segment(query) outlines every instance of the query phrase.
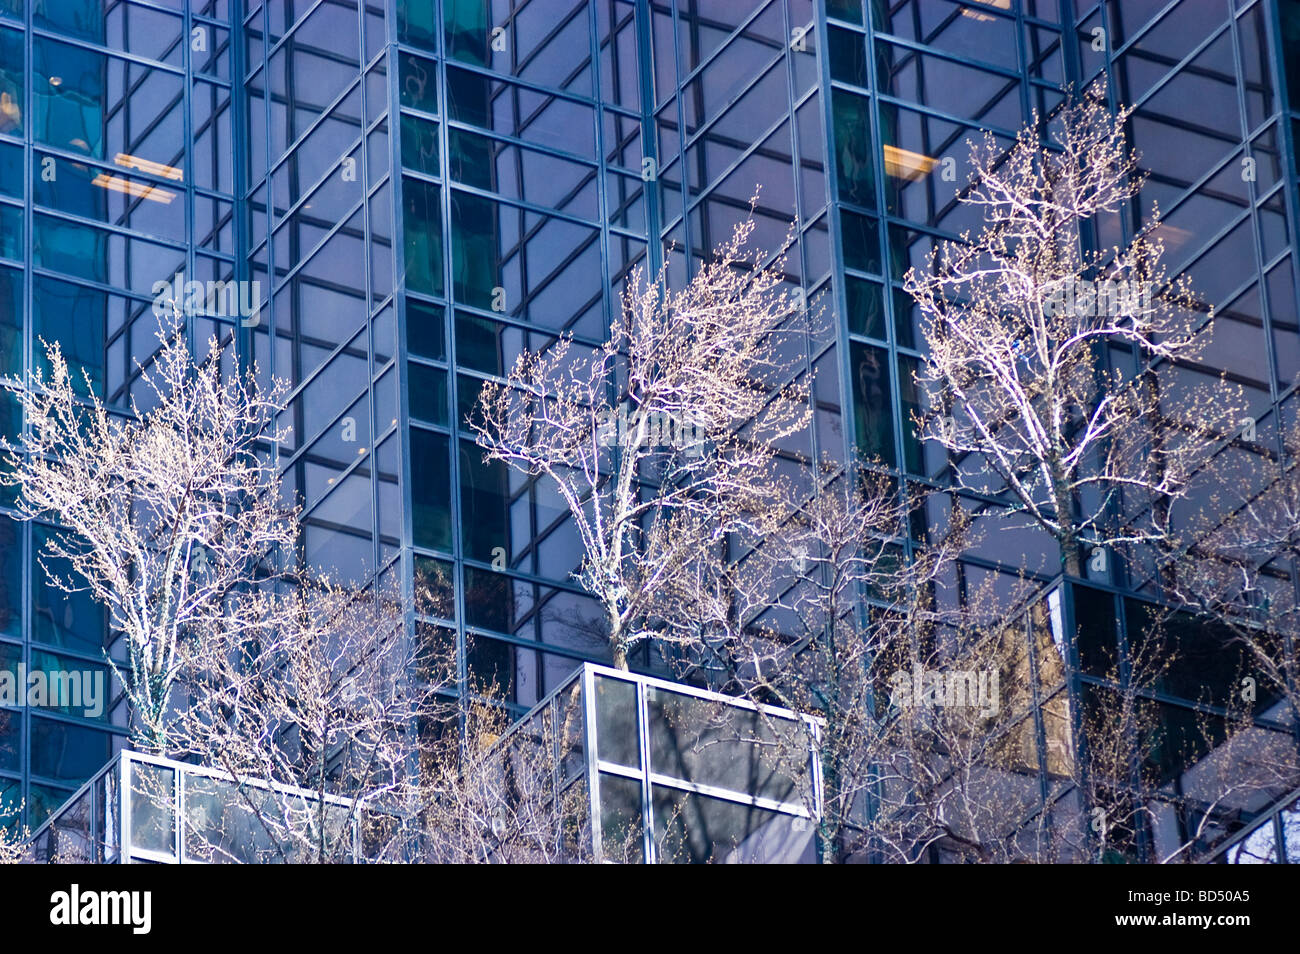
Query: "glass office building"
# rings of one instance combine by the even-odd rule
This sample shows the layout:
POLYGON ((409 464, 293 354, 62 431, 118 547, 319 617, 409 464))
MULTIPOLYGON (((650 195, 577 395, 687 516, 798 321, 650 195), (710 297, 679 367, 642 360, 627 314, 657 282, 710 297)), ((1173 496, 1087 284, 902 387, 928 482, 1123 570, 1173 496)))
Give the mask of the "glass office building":
MULTIPOLYGON (((756 244, 786 255, 787 283, 831 320, 805 343, 800 372, 812 381, 814 424, 782 451, 787 472, 803 480, 807 461, 861 452, 879 459, 906 493, 947 485, 948 459, 913 436, 914 370, 923 356, 917 317, 900 283, 936 239, 979 225, 959 202, 968 138, 989 131, 1006 143, 1034 112, 1051 113, 1070 86, 1105 77, 1113 100, 1136 106, 1130 133, 1148 173, 1141 207, 1159 200, 1171 267, 1185 271, 1216 315, 1211 367, 1179 369, 1190 377, 1227 372, 1248 394, 1256 439, 1227 446, 1225 455, 1282 454, 1280 425, 1297 419, 1296 103, 1300 101, 1300 4, 1284 0, 281 0, 0 0, 0 432, 23 427, 12 396, 41 364, 40 338, 60 341, 104 398, 121 406, 154 344, 153 283, 165 279, 258 282, 259 309, 192 319, 196 347, 214 333, 293 388, 278 461, 304 512, 302 559, 346 578, 433 582, 444 614, 412 621, 422 637, 456 640, 465 672, 496 679, 521 714, 548 695, 583 661, 604 662, 597 607, 572 581, 581 547, 555 490, 483 460, 466 425, 482 382, 499 378, 523 349, 542 350, 566 331, 582 346, 601 342, 630 269, 664 267, 679 282, 756 202, 756 244)), ((49 528, 8 520, 0 508, 0 658, 31 667, 94 664, 113 640, 95 606, 52 590, 34 556, 49 528)), ((0 793, 39 821, 120 748, 126 713, 111 704, 101 712, 0 710, 0 793)), ((1002 500, 966 498, 991 530, 963 563, 960 591, 1003 579, 1008 593, 1022 569, 1046 587, 1059 571, 1059 555, 1045 534, 999 524, 1002 500)), ((1089 582, 1117 600, 1149 589, 1141 567, 1113 563, 1089 582)), ((1026 763, 1042 813, 1056 795, 1046 733, 1026 763)), ((1161 698, 1173 724, 1208 704, 1175 691, 1161 698)), ((1271 581, 1295 600, 1295 555, 1270 565, 1271 581)), ((1260 711, 1261 729, 1288 732, 1275 711, 1260 711)), ((931 530, 919 519, 905 547, 923 544, 931 530)))

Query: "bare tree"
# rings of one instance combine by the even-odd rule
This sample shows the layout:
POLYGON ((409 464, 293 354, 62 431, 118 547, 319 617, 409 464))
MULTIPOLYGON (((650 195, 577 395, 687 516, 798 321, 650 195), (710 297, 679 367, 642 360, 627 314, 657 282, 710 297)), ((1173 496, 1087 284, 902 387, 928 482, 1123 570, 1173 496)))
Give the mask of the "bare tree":
POLYGON ((166 731, 170 753, 225 771, 237 784, 238 797, 213 798, 190 850, 216 861, 231 857, 232 839, 246 855, 250 840, 264 860, 332 862, 349 861, 355 848, 371 860, 400 860, 417 835, 416 770, 421 748, 420 723, 436 711, 436 693, 450 683, 455 672, 449 663, 421 652, 406 636, 406 604, 396 592, 346 587, 324 581, 300 581, 296 586, 254 591, 230 607, 228 615, 189 647, 184 694, 166 731))
POLYGON ((673 576, 697 568, 699 553, 721 546, 730 535, 761 537, 774 526, 783 494, 774 459, 780 442, 803 429, 810 417, 805 380, 792 378, 798 359, 784 345, 794 332, 795 301, 781 288, 780 260, 764 265, 761 255, 744 249, 754 224, 747 220, 680 291, 668 290, 664 272, 643 288, 643 274, 634 273, 607 342, 591 354, 580 354, 567 337, 543 354, 522 354, 503 385, 485 387, 478 406, 483 420, 475 427, 486 456, 553 484, 566 505, 586 554, 577 578, 603 607, 614 664, 626 669, 628 654, 652 638, 683 642, 697 637, 663 625, 657 596, 673 576))
POLYGON ((14 821, 6 821, 0 817, 0 865, 21 863, 24 859, 27 849, 27 844, 30 834, 27 828, 19 821, 22 816, 22 805, 11 808, 14 821))
POLYGON ((1211 625, 1222 626, 1234 642, 1245 649, 1251 661, 1251 671, 1240 674, 1250 682, 1242 688, 1254 703, 1281 702, 1289 709, 1288 719, 1300 719, 1300 668, 1297 663, 1300 611, 1293 574, 1300 565, 1300 424, 1293 424, 1281 433, 1281 450, 1250 454, 1250 467, 1240 472, 1234 488, 1221 488, 1216 500, 1222 505, 1213 522, 1198 535, 1172 570, 1170 587, 1182 602, 1211 625))
POLYGON ((1118 215, 1143 184, 1123 133, 1129 110, 1112 116, 1096 90, 1065 107, 1053 124, 1059 149, 1041 142, 1036 116, 1004 156, 991 136, 971 148, 972 184, 960 200, 982 212, 985 224, 978 233, 938 244, 925 269, 910 269, 904 285, 920 307, 929 357, 917 380, 931 397, 922 435, 945 447, 953 460, 953 481, 964 488, 1007 496, 1014 507, 1057 539, 1066 571, 1080 573, 1079 547, 1166 543, 1171 539, 1170 504, 1185 495, 1189 479, 1236 420, 1237 393, 1225 384, 1201 389, 1161 379, 1156 367, 1194 360, 1204 348, 1199 313, 1187 279, 1167 275, 1156 213, 1126 246, 1088 250, 1085 240, 1090 224, 1118 215))
POLYGON ((294 543, 297 531, 294 512, 281 505, 277 468, 257 452, 259 442, 281 439, 270 423, 282 405, 283 385, 260 391, 252 378, 222 373, 222 350, 214 337, 206 359, 196 363, 187 349, 179 315, 159 330, 161 347, 152 366, 139 371, 152 405, 143 409, 132 399, 128 416, 111 412, 93 391, 83 400, 57 343, 45 348, 51 370, 48 379, 39 370, 21 399, 30 428, 6 456, 1 479, 22 489, 17 506, 21 519, 54 521, 66 532, 51 536, 40 559, 56 585, 66 593, 84 590, 108 610, 110 626, 125 635, 126 667, 109 658, 132 708, 132 743, 159 752, 166 748, 169 705, 186 656, 185 644, 220 623, 232 595, 274 572, 274 554, 294 543), (52 560, 66 561, 71 573, 54 573, 52 560))
MULTIPOLYGON (((549 719, 537 719, 513 728, 511 718, 490 688, 446 711, 447 725, 424 749, 421 768, 422 859, 439 863, 576 863, 593 861, 587 789, 583 781, 566 779, 563 747, 581 734, 580 726, 561 724, 559 740, 549 719)), ((569 717, 581 722, 581 712, 573 706, 569 717)))

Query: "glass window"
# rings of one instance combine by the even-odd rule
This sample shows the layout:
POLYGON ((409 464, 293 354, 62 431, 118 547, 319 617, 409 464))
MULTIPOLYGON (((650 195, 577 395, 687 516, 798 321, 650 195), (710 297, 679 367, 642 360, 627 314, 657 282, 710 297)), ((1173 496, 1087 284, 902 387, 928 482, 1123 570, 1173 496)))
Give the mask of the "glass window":
POLYGON ((846 276, 846 295, 849 329, 851 333, 884 340, 885 336, 885 322, 883 296, 883 288, 879 283, 868 281, 852 276, 846 276))
MULTIPOLYGON (((461 439, 460 459, 462 548, 466 557, 487 563, 512 556, 511 541, 511 500, 508 467, 501 461, 484 461, 484 450, 471 440, 461 439)), ((526 523, 521 529, 527 531, 526 523)), ((522 502, 526 506, 526 496, 522 502)))
POLYGON ((452 231, 454 291, 458 302, 489 309, 493 306, 494 289, 499 285, 498 276, 499 241, 498 236, 498 205, 488 200, 462 192, 452 192, 452 231))
POLYGON ((123 234, 111 232, 37 213, 34 217, 32 241, 32 258, 35 265, 91 281, 115 285, 137 294, 151 298, 157 293, 152 290, 156 280, 168 280, 184 267, 185 256, 182 251, 155 244, 123 234))
POLYGON ((439 296, 443 294, 443 270, 441 200, 440 186, 404 176, 403 181, 406 284, 410 290, 439 296))
POLYGON ((112 168, 67 161, 37 152, 34 156, 35 168, 39 171, 33 177, 33 193, 36 204, 63 212, 146 233, 170 241, 180 243, 186 241, 185 206, 183 195, 168 180, 158 181, 125 174, 112 168))
POLYGON ((21 137, 24 129, 24 106, 25 60, 23 34, 13 30, 0 28, 0 133, 21 137))
POLYGON ((401 117, 401 136, 402 166, 429 175, 438 175, 440 170, 438 132, 438 124, 411 114, 404 113, 401 117))
POLYGON ((22 618, 22 524, 10 518, 0 515, 0 635, 18 639, 23 637, 22 618))
POLYGON ((18 260, 23 259, 23 209, 19 206, 0 204, 0 257, 18 260))
POLYGON ((408 401, 411 417, 427 422, 445 427, 450 425, 448 403, 447 374, 445 370, 410 361, 408 365, 408 401))
POLYGON ((641 765, 636 697, 636 686, 631 682, 621 679, 597 676, 595 680, 597 725, 596 732, 598 757, 603 760, 638 769, 641 765))
POLYGON ((23 170, 24 154, 21 146, 14 144, 0 143, 0 194, 7 195, 19 199, 23 198, 23 170))
POLYGON ((47 695, 46 704, 51 712, 108 723, 111 685, 108 667, 95 663, 33 648, 29 672, 46 674, 47 695))
POLYGON ((653 791, 655 832, 660 862, 681 864, 738 863, 768 860, 791 862, 811 861, 812 827, 804 820, 757 807, 688 792, 655 784, 653 791), (794 835, 796 824, 802 837, 794 835))
POLYGON ((438 110, 438 103, 436 79, 436 64, 432 61, 403 52, 399 59, 400 102, 403 107, 409 107, 435 114, 438 110))
MULTIPOLYGON (((0 710, 0 770, 15 772, 20 772, 22 767, 22 717, 20 713, 12 710, 0 710)), ((6 672, 14 672, 17 664, 14 654, 19 648, 0 644, 0 660, 6 672)), ((5 787, 10 783, 5 779, 0 779, 0 824, 4 823, 7 798, 11 791, 5 787)))
POLYGON ((108 733, 52 720, 33 715, 31 721, 31 773, 53 780, 77 783, 85 780, 107 762, 111 754, 111 737, 108 733))
POLYGON ((851 348, 852 363, 851 367, 856 429, 856 445, 859 452, 869 458, 877 458, 892 467, 896 464, 893 433, 893 409, 891 397, 888 353, 886 349, 853 341, 851 348))
POLYGON ((411 460, 413 536, 415 545, 424 548, 451 550, 451 541, 449 437, 417 428, 411 428, 411 460))
POLYGON ((42 558, 32 560, 31 575, 33 608, 32 637, 34 641, 94 655, 103 650, 106 633, 106 612, 84 588, 70 593, 60 588, 47 572, 46 567, 60 580, 73 579, 71 566, 64 561, 45 555, 45 542, 57 532, 37 524, 33 529, 33 551, 42 558))
POLYGON ((827 12, 829 16, 848 22, 862 24, 862 9, 861 0, 827 0, 827 12))
POLYGON ((437 45, 436 5, 425 0, 400 0, 397 4, 397 15, 398 37, 401 42, 432 50, 436 49, 437 45))
POLYGON ((446 361, 446 349, 444 312, 442 307, 408 298, 406 312, 406 335, 408 352, 412 355, 437 361, 446 361))
POLYGON ((443 21, 447 57, 482 66, 487 65, 488 56, 488 21, 489 5, 481 0, 443 0, 443 21))
MULTIPOLYGON (((104 292, 45 277, 34 278, 33 293, 33 332, 35 338, 58 343, 69 365, 74 389, 83 396, 92 392, 102 397, 105 393, 106 373, 106 358, 105 343, 108 297, 104 292)), ((48 377, 51 370, 42 348, 38 347, 33 350, 37 367, 48 377)))
POLYGON ((1279 0, 1278 9, 1281 23, 1282 45, 1286 83, 1292 110, 1300 106, 1300 0, 1279 0))
POLYGON ((832 104, 834 119, 834 137, 840 199, 868 208, 875 208, 874 177, 874 158, 872 154, 868 113, 868 98, 837 89, 832 91, 832 104))
POLYGON ((642 786, 639 780, 601 773, 598 778, 601 819, 602 849, 606 859, 617 861, 627 860, 634 863, 641 861, 643 851, 642 786))
POLYGON ((846 266, 863 271, 877 273, 881 271, 880 241, 875 219, 846 210, 841 210, 841 224, 844 262, 846 266))
POLYGON ((828 29, 829 62, 832 78, 864 88, 868 85, 866 64, 865 39, 863 34, 831 25, 828 29))

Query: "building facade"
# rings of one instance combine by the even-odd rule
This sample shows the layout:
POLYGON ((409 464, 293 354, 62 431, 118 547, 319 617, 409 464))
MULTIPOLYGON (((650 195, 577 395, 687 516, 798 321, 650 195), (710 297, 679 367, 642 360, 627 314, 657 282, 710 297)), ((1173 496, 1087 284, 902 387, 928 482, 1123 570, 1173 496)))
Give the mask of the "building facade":
MULTIPOLYGON (((289 440, 275 448, 288 489, 304 507, 303 560, 347 579, 434 585, 441 613, 414 621, 423 637, 456 641, 464 673, 495 679, 522 714, 587 661, 604 662, 597 607, 571 580, 582 552, 557 493, 483 459, 467 424, 481 384, 501 377, 523 349, 542 350, 565 332, 580 346, 600 344, 629 274, 637 267, 681 281, 755 204, 756 245, 786 255, 787 284, 830 321, 806 340, 801 372, 813 383, 814 425, 784 452, 784 467, 797 478, 818 458, 846 461, 854 450, 879 459, 907 494, 947 486, 948 458, 915 438, 913 373, 924 354, 916 313, 900 285, 936 240, 979 225, 956 199, 965 183, 966 139, 988 132, 1007 143, 1035 112, 1050 116, 1069 88, 1104 78, 1112 102, 1135 105, 1130 135, 1149 174, 1140 205, 1159 201, 1170 262, 1216 310, 1212 368, 1182 368, 1187 375, 1227 373, 1246 390, 1257 437, 1224 453, 1283 454, 1281 425, 1298 418, 1295 105, 1300 99, 1300 4, 1285 0, 535 0, 0 0, 0 430, 11 435, 24 425, 13 396, 42 365, 41 339, 59 341, 103 398, 121 408, 155 345, 157 281, 240 282, 254 293, 190 319, 196 349, 214 333, 263 374, 290 382, 289 440)), ((51 588, 36 554, 50 528, 9 520, 0 499, 0 659, 29 669, 98 666, 113 637, 94 605, 51 588)), ((0 709, 0 795, 38 822, 120 748, 127 714, 112 700, 100 712, 0 709)), ((992 530, 964 562, 955 591, 1057 576, 1060 557, 1047 535, 1002 521, 1003 499, 962 500, 992 530)), ((1050 813, 1065 793, 1051 782, 1049 699, 1070 681, 1062 674, 1035 702, 1034 813, 1050 813)), ((1111 561, 1090 574, 1094 589, 1119 599, 1145 590, 1142 570, 1111 561)), ((1160 699, 1170 725, 1223 713, 1174 689, 1160 699)), ((921 546, 946 505, 939 496, 903 546, 921 546)), ((1296 592, 1294 557, 1269 568, 1278 587, 1296 592)), ((1259 731, 1292 735, 1275 711, 1260 711, 1259 731)))

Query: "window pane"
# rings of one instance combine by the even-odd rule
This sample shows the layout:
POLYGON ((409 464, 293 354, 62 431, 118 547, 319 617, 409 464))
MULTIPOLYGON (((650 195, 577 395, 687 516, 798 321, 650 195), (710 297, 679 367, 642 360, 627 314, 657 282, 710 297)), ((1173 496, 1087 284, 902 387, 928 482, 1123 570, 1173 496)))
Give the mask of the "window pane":
POLYGON ((408 363, 408 403, 411 416, 417 419, 442 426, 450 426, 448 404, 447 381, 447 371, 416 363, 408 363))
MULTIPOLYGON (((106 373, 105 337, 108 297, 104 292, 48 278, 37 277, 34 282, 33 297, 33 336, 59 345, 69 365, 73 386, 78 393, 88 395, 90 389, 99 396, 104 396, 106 373)), ((48 377, 51 370, 43 348, 37 347, 34 352, 37 367, 48 377)))
POLYGON ((852 379, 856 425, 856 438, 858 451, 868 457, 878 458, 889 466, 896 465, 893 436, 888 357, 887 350, 856 342, 852 342, 852 379))
POLYGON ((23 34, 16 31, 0 28, 0 133, 20 137, 24 129, 24 100, 25 58, 23 44, 23 34))
MULTIPOLYGON (((484 461, 484 450, 472 441, 462 439, 460 459, 462 544, 465 556, 488 563, 503 556, 508 560, 513 556, 511 549, 511 510, 509 474, 506 464, 499 461, 484 461)), ((520 504, 526 509, 526 497, 520 504)), ((525 520, 527 511, 522 509, 525 520)))
POLYGON ((412 511, 414 544, 419 547, 449 550, 451 546, 451 528, 449 498, 450 485, 449 466, 449 440, 447 436, 419 429, 411 428, 412 511))
POLYGON ((431 175, 439 175, 438 124, 404 112, 401 117, 401 146, 403 167, 431 175))
POLYGON ((111 753, 111 738, 107 733, 33 716, 31 734, 31 770, 33 774, 59 781, 81 782, 107 763, 111 753))
POLYGON ((408 288, 415 291, 440 296, 443 292, 442 231, 440 189, 438 185, 407 177, 403 179, 406 284, 408 288))
POLYGON ((406 313, 407 326, 406 330, 408 351, 413 355, 438 361, 446 360, 446 348, 443 309, 439 306, 408 299, 406 313))
POLYGON ((22 271, 0 266, 0 376, 7 375, 20 376, 23 368, 22 316, 22 271))

